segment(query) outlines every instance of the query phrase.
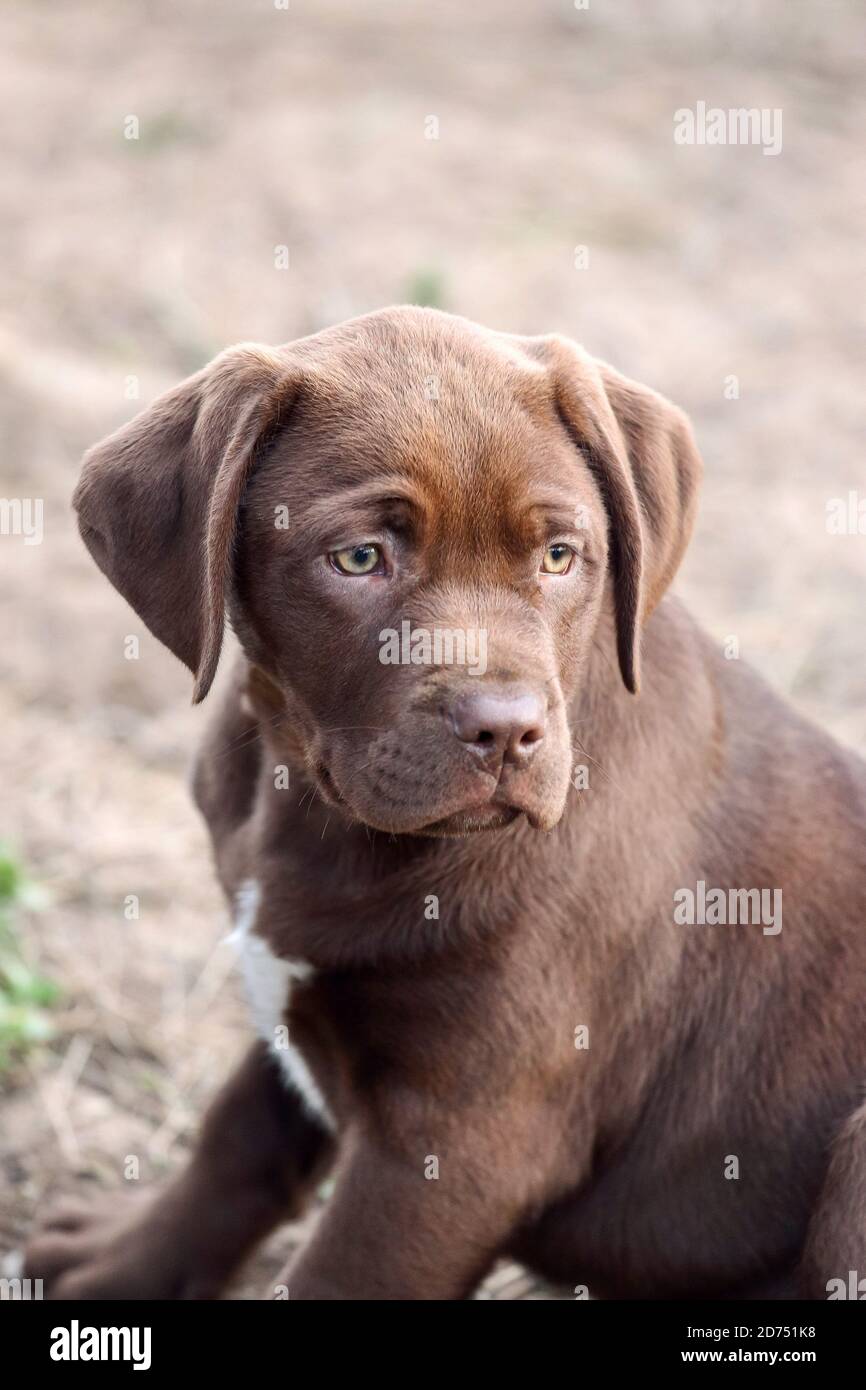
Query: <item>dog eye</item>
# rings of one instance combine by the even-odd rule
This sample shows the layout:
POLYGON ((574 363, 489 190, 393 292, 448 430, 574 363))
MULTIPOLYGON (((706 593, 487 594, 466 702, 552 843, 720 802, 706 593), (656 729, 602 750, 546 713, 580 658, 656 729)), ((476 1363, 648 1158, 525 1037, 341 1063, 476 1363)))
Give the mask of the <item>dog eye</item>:
POLYGON ((548 547, 545 551, 541 567, 543 572, 551 574, 564 575, 570 570, 574 554, 571 547, 563 543, 557 543, 548 547))
POLYGON ((371 543, 363 543, 355 546, 348 547, 332 553, 329 558, 336 571, 349 576, 361 576, 373 573, 381 568, 383 557, 381 547, 371 543))

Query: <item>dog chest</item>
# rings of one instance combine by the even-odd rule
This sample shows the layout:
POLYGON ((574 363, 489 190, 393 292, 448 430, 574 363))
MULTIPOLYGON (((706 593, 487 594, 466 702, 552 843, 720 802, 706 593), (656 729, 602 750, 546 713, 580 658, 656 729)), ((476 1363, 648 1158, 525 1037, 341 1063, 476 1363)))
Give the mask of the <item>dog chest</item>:
POLYGON ((307 961, 277 958, 266 941, 254 929, 261 901, 261 886, 256 880, 245 880, 236 894, 234 928, 229 938, 236 950, 253 1023, 258 1034, 266 1043, 280 1067, 286 1082, 300 1097, 307 1111, 329 1129, 336 1127, 333 1116, 303 1054, 288 1036, 287 1016, 292 987, 312 979, 314 971, 307 961))

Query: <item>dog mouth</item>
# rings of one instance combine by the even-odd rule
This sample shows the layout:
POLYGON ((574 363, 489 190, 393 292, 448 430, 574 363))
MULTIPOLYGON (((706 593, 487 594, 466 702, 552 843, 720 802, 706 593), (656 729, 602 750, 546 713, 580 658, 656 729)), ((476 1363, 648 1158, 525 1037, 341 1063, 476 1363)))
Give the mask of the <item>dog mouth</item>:
POLYGON ((499 829, 511 824, 524 813, 519 807, 490 801, 486 806, 458 811, 423 826, 413 833, 437 837, 462 837, 499 829))
POLYGON ((362 812, 341 791, 328 766, 320 760, 315 767, 316 784, 323 800, 337 808, 352 819, 375 829, 390 833, 436 837, 463 837, 504 828, 524 815, 534 829, 550 828, 544 815, 533 805, 511 796, 504 790, 501 780, 493 784, 486 793, 472 797, 459 798, 453 808, 428 820, 405 817, 405 823, 397 824, 405 816, 373 815, 366 808, 362 812))

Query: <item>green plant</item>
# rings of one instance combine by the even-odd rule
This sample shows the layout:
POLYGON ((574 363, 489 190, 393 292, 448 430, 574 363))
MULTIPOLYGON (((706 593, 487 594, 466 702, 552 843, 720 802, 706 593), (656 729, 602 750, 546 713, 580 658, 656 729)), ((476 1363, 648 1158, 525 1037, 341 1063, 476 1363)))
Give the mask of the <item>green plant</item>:
POLYGON ((57 999, 59 992, 55 984, 39 972, 22 949, 18 921, 22 909, 37 910, 46 904, 46 894, 28 880, 8 847, 0 846, 0 1072, 8 1068, 13 1058, 19 1057, 34 1046, 50 1039, 54 1031, 50 1017, 46 1011, 57 999))
POLYGON ((444 309, 446 297, 444 277, 438 270, 432 267, 427 267, 416 270, 407 283, 405 297, 407 303, 434 308, 444 309))

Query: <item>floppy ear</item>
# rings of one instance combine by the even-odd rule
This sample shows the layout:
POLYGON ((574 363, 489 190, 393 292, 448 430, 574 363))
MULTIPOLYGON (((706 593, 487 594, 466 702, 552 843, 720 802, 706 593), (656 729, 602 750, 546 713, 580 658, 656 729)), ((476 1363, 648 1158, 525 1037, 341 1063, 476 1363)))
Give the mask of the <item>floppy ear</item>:
POLYGON ((606 364, 598 362, 565 338, 544 338, 546 360, 553 375, 557 410, 570 436, 586 458, 598 482, 609 517, 609 539, 619 662, 624 684, 633 693, 638 692, 640 628, 672 581, 692 532, 702 467, 689 421, 683 412, 652 390, 626 378, 606 364))
POLYGON ((282 422, 296 395, 297 378, 288 355, 246 343, 223 353, 201 371, 155 401, 151 406, 87 453, 73 500, 83 538, 100 568, 158 638, 196 674, 193 702, 203 700, 215 675, 223 637, 225 589, 230 568, 240 499, 260 448, 282 422))

